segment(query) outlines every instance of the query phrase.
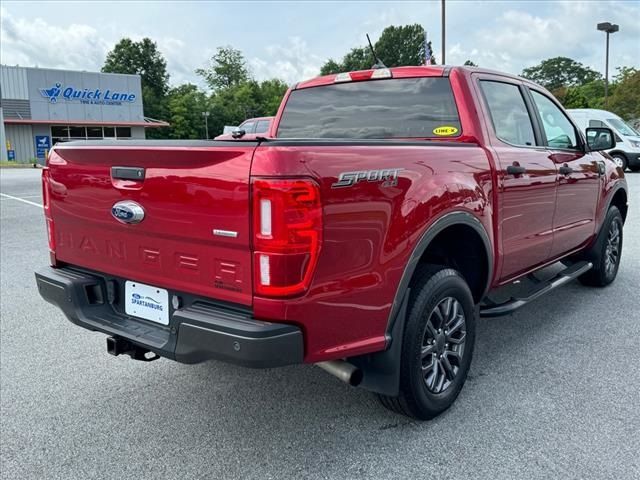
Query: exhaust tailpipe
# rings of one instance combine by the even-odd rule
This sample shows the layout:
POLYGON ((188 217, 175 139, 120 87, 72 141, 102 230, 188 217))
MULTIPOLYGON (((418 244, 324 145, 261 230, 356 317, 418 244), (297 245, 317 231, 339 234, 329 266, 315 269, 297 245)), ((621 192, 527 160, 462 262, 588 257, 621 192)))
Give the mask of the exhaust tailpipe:
POLYGON ((342 360, 334 360, 330 361, 321 362, 314 364, 317 366, 346 383, 354 387, 359 385, 363 379, 363 374, 362 370, 350 363, 342 360))

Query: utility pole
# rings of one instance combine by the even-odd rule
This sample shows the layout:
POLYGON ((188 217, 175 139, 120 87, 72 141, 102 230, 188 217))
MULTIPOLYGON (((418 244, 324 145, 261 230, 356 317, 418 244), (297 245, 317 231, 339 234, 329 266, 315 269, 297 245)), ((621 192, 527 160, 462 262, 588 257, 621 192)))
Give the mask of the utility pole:
POLYGON ((609 35, 619 31, 619 25, 608 22, 605 22, 597 24, 597 30, 606 32, 606 46, 605 69, 605 107, 608 108, 608 77, 609 55, 609 35))
POLYGON ((202 114, 205 120, 206 139, 208 140, 209 139, 208 122, 208 118, 210 114, 210 112, 206 111, 207 112, 202 112, 202 114))
POLYGON ((445 0, 441 0, 441 34, 442 38, 441 42, 442 46, 442 65, 446 65, 445 56, 445 50, 446 52, 445 43, 446 33, 445 10, 445 0))

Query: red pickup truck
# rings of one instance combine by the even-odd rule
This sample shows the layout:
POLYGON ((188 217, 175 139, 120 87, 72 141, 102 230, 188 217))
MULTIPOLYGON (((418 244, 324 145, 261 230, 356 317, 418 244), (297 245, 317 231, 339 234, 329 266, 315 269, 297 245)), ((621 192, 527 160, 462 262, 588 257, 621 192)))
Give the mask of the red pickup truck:
POLYGON ((252 367, 272 367, 300 363, 316 364, 345 381, 377 393, 386 407, 419 419, 433 418, 451 405, 463 386, 471 361, 478 317, 504 315, 574 278, 589 286, 604 286, 615 280, 621 256, 623 227, 627 211, 627 186, 622 172, 603 151, 612 147, 614 134, 607 128, 590 128, 585 137, 549 92, 523 78, 476 68, 431 66, 368 70, 324 76, 295 85, 285 95, 269 134, 250 141, 82 141, 55 145, 43 173, 44 208, 48 231, 51 265, 36 273, 39 292, 78 326, 107 334, 107 352, 147 361, 164 357, 189 364, 217 359, 252 367), (558 261, 552 279, 535 272, 558 261))

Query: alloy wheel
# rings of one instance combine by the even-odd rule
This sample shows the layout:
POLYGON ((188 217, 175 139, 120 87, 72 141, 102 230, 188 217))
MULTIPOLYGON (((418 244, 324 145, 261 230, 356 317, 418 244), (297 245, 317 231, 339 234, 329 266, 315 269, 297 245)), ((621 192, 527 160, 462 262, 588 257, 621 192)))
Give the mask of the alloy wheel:
POLYGON ((613 274, 618 263, 620 255, 620 248, 621 234, 619 222, 615 221, 612 221, 608 231, 605 252, 605 270, 607 275, 609 276, 613 274))
POLYGON ((452 297, 444 297, 431 312, 427 321, 423 338, 421 351, 423 379, 428 390, 433 393, 442 393, 452 384, 462 364, 466 335, 466 320, 464 311, 459 301, 452 297))

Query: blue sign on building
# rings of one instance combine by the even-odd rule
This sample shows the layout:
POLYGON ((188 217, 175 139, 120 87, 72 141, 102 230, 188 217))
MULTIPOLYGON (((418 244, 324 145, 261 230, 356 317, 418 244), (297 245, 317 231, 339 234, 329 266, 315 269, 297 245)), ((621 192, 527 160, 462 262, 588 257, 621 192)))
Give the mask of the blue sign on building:
POLYGON ((7 150, 7 156, 9 161, 15 161, 16 157, 15 154, 15 150, 11 149, 9 150, 7 150))
POLYGON ((40 159, 45 159, 47 152, 51 149, 51 144, 50 137, 45 135, 41 136, 37 135, 35 136, 36 150, 36 157, 40 159))
POLYGON ((80 89, 70 86, 63 87, 62 83, 57 83, 49 88, 45 88, 39 89, 41 95, 49 100, 49 102, 54 104, 58 102, 59 98, 63 98, 68 101, 79 101, 84 104, 107 105, 122 105, 122 103, 131 103, 136 101, 136 94, 126 91, 115 91, 110 89, 102 90, 100 88, 90 89, 86 88, 80 89))

